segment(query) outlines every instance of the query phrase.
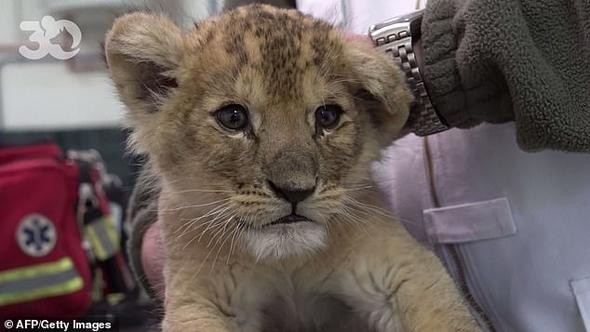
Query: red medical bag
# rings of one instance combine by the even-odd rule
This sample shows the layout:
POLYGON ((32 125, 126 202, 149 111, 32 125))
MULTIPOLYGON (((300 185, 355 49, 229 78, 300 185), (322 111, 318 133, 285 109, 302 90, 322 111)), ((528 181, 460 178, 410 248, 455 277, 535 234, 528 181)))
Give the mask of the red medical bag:
POLYGON ((64 158, 62 151, 54 144, 41 144, 21 147, 0 147, 0 318, 21 317, 78 317, 87 311, 91 303, 91 274, 88 256, 83 244, 82 226, 79 220, 79 167, 74 161, 64 158))

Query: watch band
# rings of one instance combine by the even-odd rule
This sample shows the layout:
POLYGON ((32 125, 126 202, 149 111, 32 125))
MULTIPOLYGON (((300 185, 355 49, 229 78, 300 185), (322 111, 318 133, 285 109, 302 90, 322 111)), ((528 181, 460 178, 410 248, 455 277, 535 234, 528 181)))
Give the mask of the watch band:
POLYGON ((414 104, 412 106, 408 120, 408 126, 412 132, 419 136, 426 136, 446 130, 450 128, 438 114, 429 97, 416 59, 413 47, 413 40, 420 37, 420 26, 422 18, 422 10, 403 16, 397 17, 376 25, 371 26, 369 30, 369 35, 377 48, 382 50, 391 56, 394 61, 402 70, 406 76, 408 84, 415 98, 414 104))

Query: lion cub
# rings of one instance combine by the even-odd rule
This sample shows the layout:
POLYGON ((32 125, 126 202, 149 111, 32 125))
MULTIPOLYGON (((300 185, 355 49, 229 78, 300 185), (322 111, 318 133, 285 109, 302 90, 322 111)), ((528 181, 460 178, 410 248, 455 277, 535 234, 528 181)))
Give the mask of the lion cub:
POLYGON ((391 60, 362 42, 347 39, 341 32, 327 24, 293 10, 279 10, 269 6, 253 5, 230 11, 201 23, 191 31, 183 32, 165 17, 138 12, 117 19, 106 39, 106 56, 114 83, 128 110, 128 125, 133 129, 130 144, 136 152, 147 154, 161 185, 159 218, 163 226, 166 260, 165 331, 474 331, 478 329, 448 274, 435 256, 412 239, 387 211, 369 179, 369 165, 398 135, 406 119, 411 98, 400 72, 391 60))

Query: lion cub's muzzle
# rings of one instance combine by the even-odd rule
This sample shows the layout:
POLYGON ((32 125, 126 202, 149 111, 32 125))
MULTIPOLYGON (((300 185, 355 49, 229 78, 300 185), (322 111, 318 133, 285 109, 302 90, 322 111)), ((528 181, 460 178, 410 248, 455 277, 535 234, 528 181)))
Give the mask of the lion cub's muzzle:
POLYGON ((316 160, 309 151, 303 151, 290 148, 278 150, 269 160, 265 167, 266 181, 268 187, 276 197, 285 201, 291 205, 291 209, 290 214, 281 217, 265 225, 266 226, 281 224, 289 224, 303 222, 310 222, 311 220, 298 211, 298 204, 311 197, 316 191, 318 165, 316 160))
POLYGON ((277 197, 285 200, 291 204, 291 214, 282 217, 270 223, 265 225, 266 226, 276 225, 281 224, 290 224, 300 222, 311 222, 310 219, 301 215, 297 214, 297 204, 303 201, 307 198, 311 196, 315 191, 315 185, 310 188, 304 188, 304 189, 288 187, 280 187, 275 184, 271 180, 267 181, 269 187, 277 197))

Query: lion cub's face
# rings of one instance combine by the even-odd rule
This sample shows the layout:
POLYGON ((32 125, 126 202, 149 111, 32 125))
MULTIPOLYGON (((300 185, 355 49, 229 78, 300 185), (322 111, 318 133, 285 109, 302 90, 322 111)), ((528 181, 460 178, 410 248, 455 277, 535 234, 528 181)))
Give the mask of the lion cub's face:
POLYGON ((235 231, 256 256, 282 256, 320 247, 326 242, 326 223, 338 221, 337 215, 344 215, 355 189, 366 180, 369 162, 377 157, 379 150, 392 141, 405 121, 410 98, 404 87, 403 80, 391 61, 362 43, 345 39, 341 33, 326 24, 296 12, 255 5, 241 8, 205 22, 185 34, 164 17, 136 13, 118 19, 107 37, 106 48, 107 60, 119 94, 129 109, 128 119, 133 131, 132 144, 140 152, 148 153, 172 195, 186 195, 186 204, 205 206, 215 201, 223 203, 198 210, 203 223, 211 222, 224 227, 223 232, 235 231), (198 199, 187 192, 201 192, 198 199))

